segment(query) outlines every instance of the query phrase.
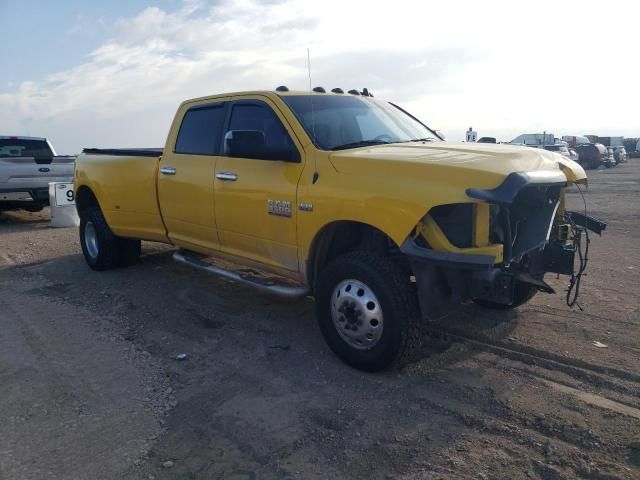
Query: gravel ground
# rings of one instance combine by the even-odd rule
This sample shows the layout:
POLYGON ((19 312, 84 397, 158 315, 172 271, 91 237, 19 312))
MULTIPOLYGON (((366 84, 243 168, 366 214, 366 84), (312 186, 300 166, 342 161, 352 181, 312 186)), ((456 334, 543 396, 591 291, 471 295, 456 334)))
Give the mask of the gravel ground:
MULTIPOLYGON (((589 269, 582 286, 581 309, 565 307, 563 295, 540 295, 514 312, 496 314, 470 305, 438 324, 456 334, 431 338, 426 358, 397 372, 366 374, 347 368, 334 357, 322 341, 309 299, 290 303, 173 263, 170 248, 145 242, 141 262, 133 267, 99 274, 88 269, 81 256, 76 229, 49 229, 47 213, 5 213, 0 216, 0 407, 0 479, 350 479, 501 479, 640 478, 640 320, 639 316, 640 160, 608 170, 591 172, 587 199, 589 213, 610 223, 603 237, 592 236, 589 269)), ((567 198, 570 208, 583 208, 581 197, 574 191, 567 198)), ((549 280, 559 292, 565 291, 566 279, 549 280)))

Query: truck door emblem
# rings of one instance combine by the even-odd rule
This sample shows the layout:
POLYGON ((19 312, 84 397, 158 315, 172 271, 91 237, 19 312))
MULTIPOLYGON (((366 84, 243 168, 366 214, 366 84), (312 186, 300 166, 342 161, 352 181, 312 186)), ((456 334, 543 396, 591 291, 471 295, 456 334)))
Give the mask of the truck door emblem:
POLYGON ((278 200, 274 200, 268 199, 268 214, 272 215, 288 217, 292 216, 291 202, 289 201, 278 200))
POLYGON ((50 168, 44 167, 42 167, 38 169, 38 171, 43 173, 50 172, 50 168))
POLYGON ((303 211, 312 212, 313 210, 313 204, 303 202, 299 204, 299 210, 303 211))

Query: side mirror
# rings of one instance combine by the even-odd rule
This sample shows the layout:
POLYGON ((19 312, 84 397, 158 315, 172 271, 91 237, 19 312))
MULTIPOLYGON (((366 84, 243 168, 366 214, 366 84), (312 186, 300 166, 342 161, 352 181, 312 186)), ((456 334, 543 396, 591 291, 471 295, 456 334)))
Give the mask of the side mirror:
POLYGON ((224 150, 225 154, 231 157, 294 162, 300 162, 300 157, 295 147, 275 147, 266 145, 264 132, 256 130, 229 130, 225 136, 225 146, 224 150))
POLYGON ((260 131, 248 130, 231 130, 226 133, 225 138, 225 146, 224 150, 225 154, 231 157, 242 158, 261 158, 261 154, 265 147, 265 140, 264 133, 260 131))

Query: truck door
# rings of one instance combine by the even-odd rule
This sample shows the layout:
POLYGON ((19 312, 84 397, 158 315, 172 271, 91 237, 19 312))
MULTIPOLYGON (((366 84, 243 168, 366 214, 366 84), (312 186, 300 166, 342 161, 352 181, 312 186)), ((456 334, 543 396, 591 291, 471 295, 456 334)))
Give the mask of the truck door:
POLYGON ((209 250, 218 248, 220 244, 214 217, 214 171, 222 141, 222 131, 226 114, 225 101, 184 107, 184 114, 179 125, 181 110, 176 118, 176 122, 169 136, 159 168, 158 195, 162 216, 170 239, 177 245, 196 250, 209 250))
POLYGON ((285 126, 286 122, 269 101, 256 99, 231 102, 229 119, 223 141, 224 155, 217 160, 215 168, 215 207, 216 221, 223 248, 230 253, 292 271, 298 271, 297 242, 297 187, 304 165, 301 149, 285 126))

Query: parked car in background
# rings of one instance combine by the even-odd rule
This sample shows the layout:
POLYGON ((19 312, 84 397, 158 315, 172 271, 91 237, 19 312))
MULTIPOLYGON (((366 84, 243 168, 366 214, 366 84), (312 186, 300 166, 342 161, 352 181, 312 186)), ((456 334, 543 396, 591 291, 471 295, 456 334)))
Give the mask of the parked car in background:
POLYGON ((579 155, 574 148, 569 148, 569 158, 574 161, 579 163, 579 155))
POLYGON ((625 147, 621 146, 617 146, 615 147, 611 147, 613 148, 613 152, 614 158, 617 164, 624 163, 627 161, 627 157, 628 157, 625 147))
POLYGON ((476 141, 478 142, 476 143, 485 143, 496 144, 498 143, 496 138, 494 137, 482 137, 476 141))
POLYGON ((552 145, 547 145, 543 147, 546 150, 552 151, 560 154, 568 158, 570 158, 570 154, 569 150, 567 146, 563 144, 556 144, 552 145))
POLYGON ((0 136, 0 210, 7 210, 24 209, 30 211, 39 211, 49 203, 48 182, 73 182, 75 156, 57 156, 53 148, 46 138, 18 136, 0 136))
POLYGON ((624 146, 627 153, 628 158, 631 158, 636 151, 636 147, 640 139, 636 138, 625 138, 623 142, 623 146, 624 146))
POLYGON ((577 162, 579 162, 579 155, 573 148, 569 148, 566 141, 561 141, 561 143, 557 143, 553 145, 547 145, 543 147, 534 145, 529 145, 530 147, 537 148, 543 148, 546 150, 555 152, 560 154, 565 157, 577 162))
POLYGON ((589 139, 583 136, 576 136, 567 135, 560 137, 563 141, 567 142, 568 146, 573 147, 577 145, 590 143, 589 139))
POLYGON ((579 156, 579 162, 585 169, 593 168, 597 168, 600 166, 605 166, 609 167, 612 166, 609 159, 609 155, 607 149, 604 145, 596 143, 592 143, 577 145, 575 149, 579 156))
POLYGON ((607 153, 608 157, 607 161, 608 163, 607 167, 617 165, 617 162, 615 158, 614 151, 614 147, 607 146, 607 153))

